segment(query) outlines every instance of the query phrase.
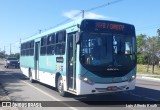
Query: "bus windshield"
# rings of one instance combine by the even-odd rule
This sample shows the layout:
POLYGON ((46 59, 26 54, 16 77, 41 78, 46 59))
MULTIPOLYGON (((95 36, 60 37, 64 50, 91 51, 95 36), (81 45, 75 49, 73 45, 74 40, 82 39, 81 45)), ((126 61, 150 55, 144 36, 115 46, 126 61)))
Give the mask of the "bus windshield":
POLYGON ((124 35, 115 34, 101 33, 83 33, 82 37, 81 35, 80 52, 80 60, 82 65, 87 66, 91 66, 98 67, 102 66, 109 67, 119 67, 134 66, 136 61, 136 45, 135 47, 136 41, 134 36, 124 35))

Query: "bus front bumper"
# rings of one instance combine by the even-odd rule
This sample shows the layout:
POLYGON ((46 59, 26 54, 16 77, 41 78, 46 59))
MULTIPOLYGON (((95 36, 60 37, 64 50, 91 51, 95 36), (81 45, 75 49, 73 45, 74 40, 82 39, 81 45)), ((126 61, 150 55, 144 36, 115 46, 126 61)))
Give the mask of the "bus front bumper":
POLYGON ((77 82, 79 82, 79 86, 80 87, 76 88, 80 90, 77 90, 77 95, 93 94, 104 93, 117 92, 124 91, 133 90, 135 89, 135 85, 136 79, 133 80, 129 82, 129 81, 124 82, 114 83, 104 84, 96 83, 92 85, 86 83, 80 80, 77 82))

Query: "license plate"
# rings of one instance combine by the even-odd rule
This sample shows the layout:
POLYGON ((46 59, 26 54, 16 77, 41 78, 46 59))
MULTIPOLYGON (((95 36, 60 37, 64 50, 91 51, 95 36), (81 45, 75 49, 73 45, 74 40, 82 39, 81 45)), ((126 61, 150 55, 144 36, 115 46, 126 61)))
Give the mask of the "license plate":
POLYGON ((108 89, 106 90, 111 91, 115 91, 119 89, 117 86, 110 86, 106 88, 108 89))

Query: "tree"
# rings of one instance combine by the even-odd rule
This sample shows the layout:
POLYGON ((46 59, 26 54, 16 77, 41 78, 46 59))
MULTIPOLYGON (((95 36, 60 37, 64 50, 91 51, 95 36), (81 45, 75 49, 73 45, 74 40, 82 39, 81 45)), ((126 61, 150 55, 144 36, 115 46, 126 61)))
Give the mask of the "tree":
POLYGON ((147 48, 147 36, 145 34, 141 34, 137 36, 137 63, 142 64, 147 64, 148 60, 146 59, 150 58, 148 56, 147 50, 146 52, 147 48))
MULTIPOLYGON (((152 65, 152 73, 154 73, 154 66, 158 63, 160 56, 160 36, 147 37, 146 35, 142 34, 141 34, 137 36, 137 53, 138 51, 137 56, 137 63, 143 64, 147 64, 148 65, 147 68, 147 73, 149 69, 149 65, 152 65)), ((160 35, 160 31, 159 29, 159 33, 160 35)))
POLYGON ((148 38, 147 42, 148 46, 148 49, 147 50, 149 54, 151 62, 150 62, 152 65, 152 72, 154 75, 154 66, 158 63, 159 49, 160 51, 159 40, 160 38, 158 36, 154 36, 149 38, 148 38))
POLYGON ((138 58, 137 56, 137 63, 140 64, 147 64, 148 62, 148 55, 144 53, 141 52, 137 53, 138 58))
POLYGON ((16 57, 18 60, 20 57, 20 53, 14 53, 16 54, 11 54, 10 57, 16 57))
POLYGON ((140 52, 144 51, 146 46, 146 42, 147 36, 145 34, 141 34, 137 36, 137 51, 140 52))
POLYGON ((2 51, 0 53, 0 58, 4 58, 5 56, 4 52, 5 53, 6 52, 2 51))
POLYGON ((158 31, 157 32, 158 36, 160 36, 160 28, 156 30, 158 31))

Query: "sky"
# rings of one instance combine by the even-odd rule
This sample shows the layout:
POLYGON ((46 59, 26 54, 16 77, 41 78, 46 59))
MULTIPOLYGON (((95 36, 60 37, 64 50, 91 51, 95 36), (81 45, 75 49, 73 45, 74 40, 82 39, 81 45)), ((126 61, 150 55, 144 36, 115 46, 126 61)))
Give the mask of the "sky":
MULTIPOLYGON (((72 17, 78 13, 82 10, 86 10, 105 4, 112 2, 116 0, 0 0, 0 51, 3 51, 5 46, 6 53, 9 53, 10 49, 10 43, 11 45, 11 52, 15 53, 19 51, 19 43, 20 39, 24 39, 33 35, 37 34, 40 30, 44 31, 49 29, 64 21, 69 18, 72 20, 78 19, 72 17)), ((141 34, 145 34, 151 37, 157 35, 157 29, 160 28, 160 16, 159 12, 160 0, 122 0, 118 2, 104 7, 100 8, 85 13, 85 18, 93 18, 110 20, 128 23, 135 25, 137 35, 141 34)), ((77 16, 80 17, 82 16, 77 16)))

